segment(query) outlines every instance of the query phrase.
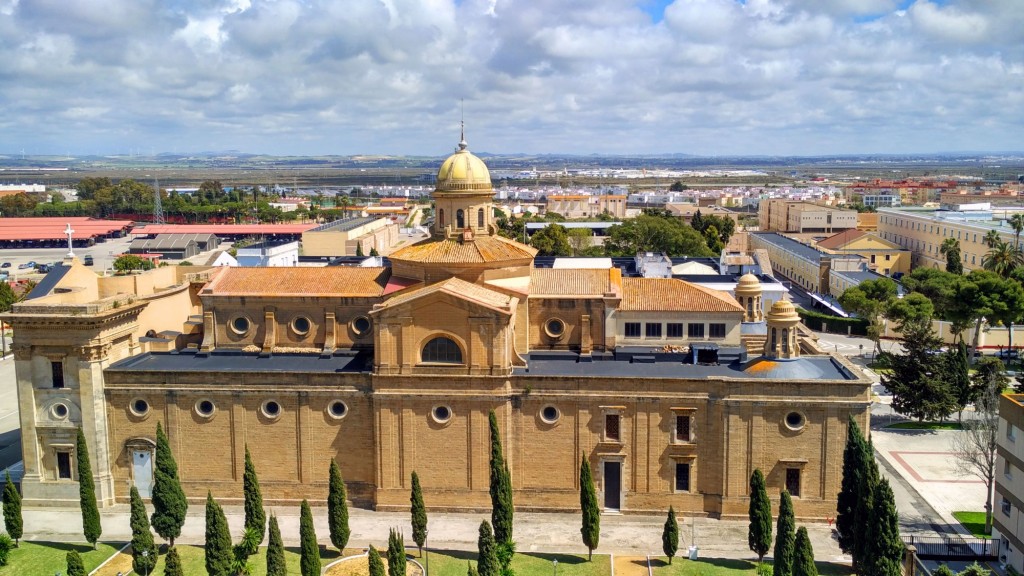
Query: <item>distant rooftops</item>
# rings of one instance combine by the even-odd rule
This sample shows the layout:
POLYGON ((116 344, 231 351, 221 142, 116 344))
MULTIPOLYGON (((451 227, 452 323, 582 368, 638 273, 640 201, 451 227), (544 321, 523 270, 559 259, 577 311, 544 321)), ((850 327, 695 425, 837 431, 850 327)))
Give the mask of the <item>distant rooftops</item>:
POLYGON ((369 216, 363 217, 349 218, 337 220, 323 224, 309 230, 311 232, 320 232, 324 231, 343 232, 353 230, 381 218, 376 216, 369 216))

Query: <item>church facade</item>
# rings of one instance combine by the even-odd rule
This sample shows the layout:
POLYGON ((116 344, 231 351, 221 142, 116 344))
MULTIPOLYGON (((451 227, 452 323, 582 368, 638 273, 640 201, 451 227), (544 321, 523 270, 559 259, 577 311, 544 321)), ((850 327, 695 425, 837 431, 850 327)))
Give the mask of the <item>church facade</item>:
POLYGON ((166 428, 186 493, 197 502, 209 491, 227 502, 240 501, 244 453, 247 446, 259 471, 264 497, 270 504, 326 499, 328 462, 338 460, 354 504, 379 509, 407 509, 412 471, 419 474, 427 506, 436 510, 480 510, 488 506, 489 411, 497 413, 518 510, 569 511, 578 509, 580 458, 589 459, 605 511, 661 512, 671 505, 688 515, 743 516, 747 512, 749 474, 762 469, 774 498, 783 488, 792 492, 798 517, 833 516, 841 478, 842 454, 849 416, 868 427, 871 382, 843 358, 827 354, 806 337, 792 304, 783 300, 763 311, 758 278, 745 275, 733 296, 677 280, 623 277, 618 269, 534 269, 532 248, 497 235, 488 167, 462 143, 438 170, 432 238, 392 253, 389 267, 161 268, 137 275, 102 278, 70 257, 4 318, 13 326, 25 471, 21 486, 28 506, 76 505, 78 497, 74 445, 76 427, 86 433, 101 505, 126 501, 131 485, 150 493, 156 423, 166 428))

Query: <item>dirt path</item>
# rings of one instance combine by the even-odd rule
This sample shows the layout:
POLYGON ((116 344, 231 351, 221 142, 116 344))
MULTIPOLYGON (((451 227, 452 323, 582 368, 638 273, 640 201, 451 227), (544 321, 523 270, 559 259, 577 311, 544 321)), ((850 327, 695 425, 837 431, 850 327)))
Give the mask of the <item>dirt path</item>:
POLYGON ((644 556, 620 556, 616 555, 614 558, 614 572, 615 576, 648 576, 648 571, 647 558, 644 556))
POLYGON ((127 574, 132 571, 132 557, 130 553, 122 552, 116 554, 115 557, 108 562, 100 569, 96 572, 94 576, 116 576, 120 573, 127 574))

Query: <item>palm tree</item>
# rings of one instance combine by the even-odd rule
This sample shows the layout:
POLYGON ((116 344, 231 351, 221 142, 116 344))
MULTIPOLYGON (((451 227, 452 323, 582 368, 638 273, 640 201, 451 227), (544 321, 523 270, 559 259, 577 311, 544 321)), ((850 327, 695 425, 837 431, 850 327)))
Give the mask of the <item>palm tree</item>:
POLYGON ((989 249, 994 248, 1001 240, 999 232, 993 229, 988 231, 984 238, 984 242, 989 249))
POLYGON ((1015 213, 1009 219, 1009 223, 1015 233, 1015 239, 1014 248, 1019 250, 1020 244, 1020 236, 1023 231, 1024 233, 1024 214, 1020 213, 1015 213))
POLYGON ((1024 255, 1018 250, 1007 242, 999 241, 982 259, 982 265, 984 269, 992 271, 1007 279, 1017 267, 1024 265, 1024 255))

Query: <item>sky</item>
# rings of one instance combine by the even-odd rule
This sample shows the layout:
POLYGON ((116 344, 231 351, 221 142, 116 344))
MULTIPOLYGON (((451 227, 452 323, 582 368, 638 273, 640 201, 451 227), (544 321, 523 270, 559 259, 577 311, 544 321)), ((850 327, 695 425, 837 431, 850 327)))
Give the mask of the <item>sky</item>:
POLYGON ((489 153, 763 155, 889 154, 1024 150, 1024 8, 1021 0, 45 0, 0 0, 0 154, 104 155, 230 151, 282 155, 443 155, 455 149, 463 116, 470 150, 489 153))

